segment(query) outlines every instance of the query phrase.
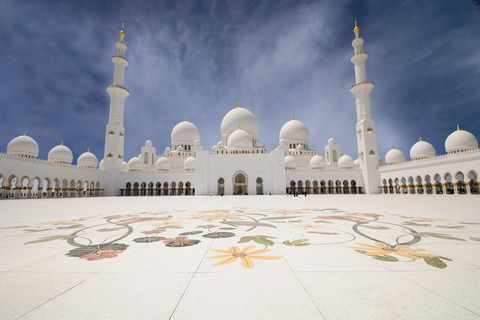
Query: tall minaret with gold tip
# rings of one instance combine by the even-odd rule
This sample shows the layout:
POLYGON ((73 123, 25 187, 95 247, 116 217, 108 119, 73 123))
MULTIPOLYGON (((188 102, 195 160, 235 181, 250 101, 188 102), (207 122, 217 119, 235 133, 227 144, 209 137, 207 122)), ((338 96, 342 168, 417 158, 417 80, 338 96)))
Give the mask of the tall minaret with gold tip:
POLYGON ((120 40, 116 42, 116 54, 112 59, 115 67, 114 71, 113 84, 108 86, 106 90, 110 96, 111 101, 110 106, 109 120, 106 129, 103 170, 110 176, 106 180, 108 185, 105 186, 105 192, 108 195, 116 195, 117 190, 116 185, 116 173, 120 172, 122 167, 124 152, 124 138, 125 130, 123 125, 124 115, 124 102, 130 93, 125 87, 124 82, 125 69, 128 64, 128 60, 124 57, 127 46, 124 40, 125 36, 123 23, 120 33, 120 40))
POLYGON ((363 50, 364 39, 359 36, 359 29, 355 20, 355 27, 354 31, 355 37, 352 42, 352 46, 355 50, 351 60, 355 67, 355 83, 350 89, 351 93, 355 95, 356 101, 357 122, 356 129, 358 151, 364 182, 364 192, 368 194, 380 193, 380 189, 379 161, 376 128, 372 116, 370 94, 374 87, 373 82, 367 80, 366 69, 365 62, 368 56, 363 50))

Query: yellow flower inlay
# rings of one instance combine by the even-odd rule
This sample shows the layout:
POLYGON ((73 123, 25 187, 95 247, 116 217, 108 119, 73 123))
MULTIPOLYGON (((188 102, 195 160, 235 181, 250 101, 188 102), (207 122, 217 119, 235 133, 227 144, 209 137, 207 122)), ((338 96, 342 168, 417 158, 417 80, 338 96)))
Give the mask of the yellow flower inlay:
POLYGON ((211 265, 216 266, 225 265, 233 262, 240 258, 242 266, 250 269, 254 267, 254 262, 250 259, 282 259, 278 256, 257 256, 270 251, 272 249, 263 249, 251 251, 257 247, 254 245, 241 249, 235 246, 230 246, 228 250, 215 249, 211 249, 211 251, 224 254, 222 255, 207 257, 207 259, 214 259, 225 258, 219 262, 211 265))
POLYGON ((356 249, 364 251, 366 255, 385 255, 394 254, 406 258, 418 260, 422 257, 439 257, 438 255, 423 253, 424 249, 411 249, 409 245, 398 245, 393 247, 387 244, 380 242, 375 242, 375 245, 371 245, 357 242, 356 244, 360 245, 362 247, 350 247, 348 248, 356 249))
POLYGON ((290 227, 293 228, 302 228, 302 230, 313 229, 325 229, 326 227, 322 225, 302 224, 304 225, 295 225, 290 227))

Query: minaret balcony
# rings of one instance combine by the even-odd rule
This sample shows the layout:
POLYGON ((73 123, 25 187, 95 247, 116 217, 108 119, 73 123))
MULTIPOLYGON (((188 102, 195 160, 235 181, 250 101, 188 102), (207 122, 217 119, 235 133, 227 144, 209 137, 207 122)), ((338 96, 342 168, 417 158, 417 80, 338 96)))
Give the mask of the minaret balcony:
POLYGON ((363 37, 359 37, 361 36, 358 37, 353 39, 352 42, 352 44, 355 40, 362 39, 363 41, 363 37))
POLYGON ((354 56, 361 54, 366 54, 368 53, 364 51, 360 51, 356 53, 351 56, 351 60, 354 56))
POLYGON ((351 91, 354 87, 365 84, 370 84, 374 85, 375 84, 371 81, 364 81, 357 83, 353 85, 350 89, 351 91))
POLYGON ((127 61, 128 63, 128 59, 127 59, 123 56, 119 55, 115 55, 111 58, 113 59, 114 58, 121 58, 127 61))
POLYGON ((129 95, 130 93, 130 91, 125 87, 117 85, 109 85, 107 88, 107 92, 109 88, 118 88, 126 90, 128 93, 129 95))

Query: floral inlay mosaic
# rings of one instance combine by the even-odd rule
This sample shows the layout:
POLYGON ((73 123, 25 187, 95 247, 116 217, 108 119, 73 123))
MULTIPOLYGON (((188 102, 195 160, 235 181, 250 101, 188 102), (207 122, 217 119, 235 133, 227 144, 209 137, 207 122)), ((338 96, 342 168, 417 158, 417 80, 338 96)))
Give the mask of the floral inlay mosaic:
MULTIPOLYGON (((253 260, 270 260, 257 263, 276 263, 272 260, 281 259, 281 247, 297 247, 300 251, 302 247, 315 246, 342 245, 379 263, 417 263, 422 262, 433 268, 444 269, 451 260, 448 256, 438 251, 432 252, 428 251, 428 243, 457 241, 477 243, 480 239, 477 231, 479 223, 464 221, 454 222, 443 219, 404 216, 400 215, 363 212, 345 212, 336 208, 284 209, 264 209, 234 208, 228 209, 193 211, 183 210, 133 213, 103 216, 93 216, 72 220, 49 221, 30 226, 15 226, 0 229, 16 229, 26 234, 41 234, 37 239, 24 243, 29 246, 62 240, 67 250, 66 256, 80 259, 88 263, 107 259, 119 259, 125 251, 137 246, 154 246, 160 250, 190 250, 184 248, 193 247, 205 242, 205 250, 221 254, 214 256, 206 255, 205 259, 222 259, 210 266, 238 265, 234 261, 240 260, 240 265, 251 270, 255 265, 253 260), (275 255, 263 255, 272 250, 279 252, 275 255)), ((321 263, 321 257, 312 257, 321 263)))

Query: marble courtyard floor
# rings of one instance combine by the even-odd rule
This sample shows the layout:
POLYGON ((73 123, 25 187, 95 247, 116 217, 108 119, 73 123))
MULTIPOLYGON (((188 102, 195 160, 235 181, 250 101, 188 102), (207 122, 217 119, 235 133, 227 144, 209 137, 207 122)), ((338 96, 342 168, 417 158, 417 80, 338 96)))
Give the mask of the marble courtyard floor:
POLYGON ((307 197, 267 196, 185 197, 119 197, 0 201, 0 319, 480 319, 480 196, 392 195, 329 195, 311 195, 307 197))

